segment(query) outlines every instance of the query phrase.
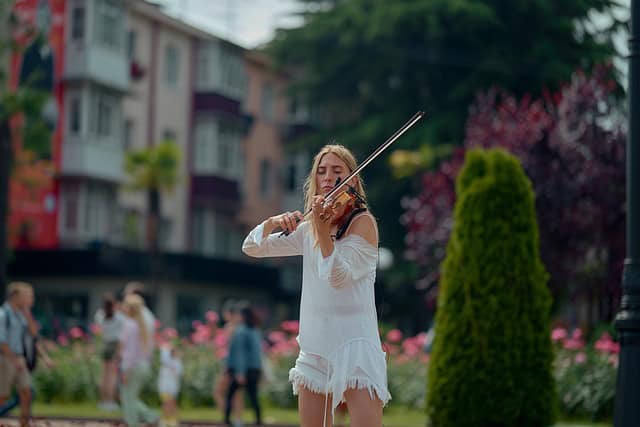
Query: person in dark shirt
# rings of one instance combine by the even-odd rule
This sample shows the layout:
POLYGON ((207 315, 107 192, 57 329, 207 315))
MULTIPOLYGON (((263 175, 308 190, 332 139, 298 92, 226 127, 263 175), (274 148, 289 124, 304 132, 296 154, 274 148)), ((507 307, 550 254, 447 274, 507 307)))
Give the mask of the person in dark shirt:
POLYGON ((261 335, 257 327, 257 317, 250 306, 246 305, 240 309, 243 321, 235 329, 230 343, 227 367, 231 382, 227 394, 225 413, 225 424, 231 425, 230 416, 233 399, 236 392, 240 387, 245 388, 252 406, 255 412, 256 424, 261 426, 261 411, 258 399, 258 385, 261 374, 262 360, 261 335))

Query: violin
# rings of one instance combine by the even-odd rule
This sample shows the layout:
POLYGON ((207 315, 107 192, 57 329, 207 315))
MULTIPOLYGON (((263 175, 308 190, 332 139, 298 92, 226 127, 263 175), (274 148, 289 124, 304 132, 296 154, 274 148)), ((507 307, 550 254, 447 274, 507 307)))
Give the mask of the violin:
MULTIPOLYGON (((334 187, 325 197, 325 204, 329 204, 334 209, 351 203, 355 207, 345 209, 348 215, 342 214, 340 218, 333 220, 340 222, 339 232, 342 225, 344 228, 339 237, 336 233, 336 240, 343 235, 351 220, 356 215, 363 210, 356 212, 359 208, 366 210, 366 203, 363 197, 358 194, 354 187, 349 184, 350 180, 359 173, 372 161, 377 157, 420 119, 426 114, 422 111, 418 111, 402 126, 374 151, 353 171, 342 181, 338 178, 334 187), (341 221, 344 218, 348 218, 348 221, 341 221)), ((309 210, 302 215, 304 219, 312 212, 309 210)), ((285 230, 278 237, 290 234, 285 230)), ((295 222, 301 222, 297 217, 295 222)))
MULTIPOLYGON (((355 188, 351 184, 346 184, 339 192, 326 202, 332 211, 341 211, 340 216, 332 218, 332 223, 337 226, 336 234, 332 236, 335 240, 339 240, 344 234, 348 228, 351 222, 357 214, 367 211, 366 202, 363 196, 359 194, 355 188)), ((340 184, 341 179, 337 177, 334 189, 340 184)), ((324 220, 324 214, 320 214, 320 218, 324 220)))

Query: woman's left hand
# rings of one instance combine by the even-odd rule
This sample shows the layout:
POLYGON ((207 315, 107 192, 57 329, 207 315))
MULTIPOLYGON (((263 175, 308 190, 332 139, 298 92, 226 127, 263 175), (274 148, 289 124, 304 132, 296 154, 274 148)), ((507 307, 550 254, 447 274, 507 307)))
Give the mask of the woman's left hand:
POLYGON ((325 200, 323 196, 315 196, 312 206, 313 218, 314 226, 319 236, 325 236, 330 237, 331 229, 332 225, 331 220, 335 213, 328 202, 326 207, 324 204, 325 200))

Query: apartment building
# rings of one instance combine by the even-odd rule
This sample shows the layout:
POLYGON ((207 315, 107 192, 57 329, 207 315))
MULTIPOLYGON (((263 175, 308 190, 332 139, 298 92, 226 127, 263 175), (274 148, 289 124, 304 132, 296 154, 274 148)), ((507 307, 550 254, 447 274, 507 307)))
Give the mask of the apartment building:
MULTIPOLYGON (((16 258, 8 271, 12 277, 32 281, 40 297, 37 308, 44 324, 54 316, 61 326, 88 324, 105 291, 118 292, 128 280, 140 280, 148 284, 149 302, 163 322, 187 330, 193 320, 209 309, 218 309, 226 298, 245 298, 262 302, 266 312, 296 296, 296 287, 282 287, 281 267, 250 261, 239 251, 243 235, 261 219, 282 210, 287 199, 301 187, 301 174, 286 192, 285 179, 292 166, 282 147, 282 137, 288 130, 290 107, 286 95, 287 76, 272 71, 268 59, 164 14, 159 7, 141 0, 35 0, 20 2, 25 14, 36 18, 47 6, 56 5, 55 23, 59 73, 53 76, 59 113, 52 151, 53 176, 35 204, 48 215, 46 222, 32 216, 28 235, 15 235, 16 258), (145 222, 147 207, 145 194, 128 190, 123 165, 126 151, 152 147, 168 138, 181 148, 180 179, 173 192, 162 195, 160 237, 163 270, 154 276, 146 251, 145 222)), ((11 205, 25 204, 22 194, 11 205)))

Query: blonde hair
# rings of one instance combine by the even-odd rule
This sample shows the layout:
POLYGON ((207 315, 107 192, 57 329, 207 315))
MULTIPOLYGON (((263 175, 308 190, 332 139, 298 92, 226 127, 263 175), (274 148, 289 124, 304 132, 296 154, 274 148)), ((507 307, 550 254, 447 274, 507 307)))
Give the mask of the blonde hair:
POLYGON ((7 289, 7 296, 10 298, 26 290, 29 291, 33 291, 33 288, 31 284, 26 282, 16 281, 17 282, 12 282, 8 284, 7 289))
POLYGON ((142 310, 144 306, 144 301, 138 294, 130 294, 125 297, 124 304, 124 308, 128 316, 132 318, 137 324, 142 339, 143 347, 146 352, 149 347, 149 340, 150 342, 149 332, 143 316, 142 310))
MULTIPOLYGON (((348 168, 350 173, 357 168, 357 162, 352 152, 347 148, 342 145, 336 144, 327 144, 315 155, 310 172, 305 181, 304 188, 304 200, 305 212, 310 210, 313 203, 313 199, 317 192, 316 176, 321 161, 325 154, 331 153, 335 155, 343 161, 348 168)), ((355 190, 366 200, 363 182, 359 174, 352 179, 356 179, 355 190)))
MULTIPOLYGON (((304 207, 305 212, 311 211, 314 197, 317 193, 317 186, 316 177, 320 163, 325 155, 331 153, 335 155, 345 163, 351 174, 357 167, 357 162, 352 152, 344 146, 339 144, 328 144, 321 148, 314 158, 310 172, 305 181, 304 188, 304 207)), ((355 183, 354 187, 366 202, 366 196, 362 179, 359 174, 354 177, 355 183)), ((317 245, 317 236, 314 228, 314 234, 317 245)))

